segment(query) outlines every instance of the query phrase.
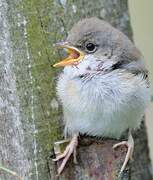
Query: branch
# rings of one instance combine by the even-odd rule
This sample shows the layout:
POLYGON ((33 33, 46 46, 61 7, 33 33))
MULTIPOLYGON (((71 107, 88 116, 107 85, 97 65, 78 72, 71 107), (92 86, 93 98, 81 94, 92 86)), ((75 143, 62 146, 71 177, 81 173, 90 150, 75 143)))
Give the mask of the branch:
MULTIPOLYGON (((87 179, 98 180, 115 180, 120 179, 125 180, 129 180, 130 172, 129 174, 129 169, 128 165, 126 169, 123 173, 120 178, 118 176, 126 154, 127 150, 125 146, 117 148, 115 150, 112 148, 114 144, 118 142, 119 141, 113 140, 97 140, 96 138, 88 137, 81 137, 80 139, 79 146, 77 150, 77 157, 78 163, 76 166, 73 162, 73 158, 72 156, 69 162, 68 162, 66 167, 60 177, 56 177, 57 179, 62 180, 76 180, 80 179, 83 180, 87 179)), ((51 179, 55 179, 55 174, 53 174, 51 179)))

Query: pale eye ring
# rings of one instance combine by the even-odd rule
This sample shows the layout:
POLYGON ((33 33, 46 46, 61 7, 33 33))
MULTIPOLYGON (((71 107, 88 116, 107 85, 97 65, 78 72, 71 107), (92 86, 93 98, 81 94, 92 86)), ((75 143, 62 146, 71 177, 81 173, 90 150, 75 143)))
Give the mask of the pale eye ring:
POLYGON ((92 42, 89 42, 85 43, 85 49, 88 53, 92 53, 96 51, 97 50, 97 46, 93 43, 92 42))

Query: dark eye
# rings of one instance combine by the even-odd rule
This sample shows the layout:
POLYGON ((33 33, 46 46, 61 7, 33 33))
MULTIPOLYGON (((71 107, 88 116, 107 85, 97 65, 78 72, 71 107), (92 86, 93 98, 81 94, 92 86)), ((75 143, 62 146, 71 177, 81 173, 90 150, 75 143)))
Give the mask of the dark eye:
POLYGON ((92 53, 96 51, 97 47, 96 45, 90 42, 86 43, 85 46, 86 50, 90 53, 92 53))

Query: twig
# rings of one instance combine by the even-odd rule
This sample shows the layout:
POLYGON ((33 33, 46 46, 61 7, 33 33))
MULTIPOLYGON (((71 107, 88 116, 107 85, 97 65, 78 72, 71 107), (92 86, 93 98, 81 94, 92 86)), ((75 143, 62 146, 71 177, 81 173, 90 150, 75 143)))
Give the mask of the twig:
POLYGON ((14 176, 15 176, 20 180, 24 180, 23 177, 20 176, 15 172, 6 168, 1 165, 0 166, 0 170, 2 170, 14 176))

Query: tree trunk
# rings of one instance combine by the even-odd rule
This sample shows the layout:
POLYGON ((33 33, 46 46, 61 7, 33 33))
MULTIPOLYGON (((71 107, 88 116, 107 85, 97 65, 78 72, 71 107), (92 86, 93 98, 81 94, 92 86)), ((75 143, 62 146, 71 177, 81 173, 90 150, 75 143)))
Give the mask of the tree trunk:
MULTIPOLYGON (((52 45, 55 42, 65 38, 70 27, 81 18, 87 17, 96 16, 109 22, 121 30, 131 38, 132 37, 127 4, 127 0, 99 0, 95 1, 89 0, 13 0, 0 0, 0 55, 1 59, 0 74, 0 93, 0 160, 2 165, 7 168, 14 171, 26 180, 52 180, 56 179, 56 168, 54 164, 51 160, 53 145, 55 141, 62 139, 62 112, 61 107, 55 95, 55 83, 58 72, 51 65, 59 58, 52 45)), ((102 141, 84 136, 78 149, 78 158, 79 164, 76 166, 70 161, 64 173, 59 179, 81 180, 90 179, 116 179, 118 171, 123 160, 126 149, 124 148, 118 149, 115 153, 111 148, 115 140, 106 140, 102 141)), ((150 163, 148 152, 146 129, 142 124, 142 128, 136 133, 135 138, 136 144, 134 157, 134 161, 131 165, 131 171, 127 170, 121 179, 130 180, 151 180, 150 163)), ((0 175, 0 180, 15 180, 17 178, 1 170, 0 175)))

